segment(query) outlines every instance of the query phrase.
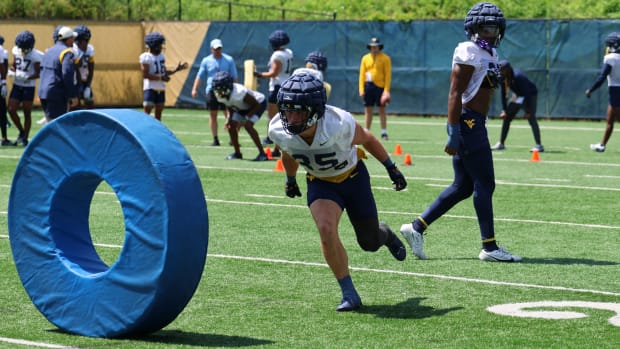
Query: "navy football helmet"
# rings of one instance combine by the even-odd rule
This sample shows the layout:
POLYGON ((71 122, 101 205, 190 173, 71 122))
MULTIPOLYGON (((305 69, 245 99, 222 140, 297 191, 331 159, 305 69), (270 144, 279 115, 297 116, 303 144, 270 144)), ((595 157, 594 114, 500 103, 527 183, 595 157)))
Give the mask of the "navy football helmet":
POLYGON ((506 22, 502 12, 496 5, 488 2, 482 2, 473 6, 468 12, 464 22, 465 33, 469 39, 477 42, 480 41, 486 41, 490 46, 495 47, 499 46, 501 40, 504 36, 506 26, 506 22))
POLYGON ((285 31, 281 30, 276 30, 270 34, 269 39, 270 44, 273 50, 275 50, 283 46, 287 45, 290 41, 290 39, 288 35, 285 31))
POLYGON ((323 72, 327 69, 328 61, 326 56, 324 56, 322 52, 318 51, 314 51, 309 53, 305 59, 305 63, 308 65, 309 64, 313 64, 315 69, 316 69, 323 72))
POLYGON ((64 25, 58 25, 54 30, 52 36, 54 43, 56 43, 59 39, 59 33, 60 29, 64 27, 64 25))
POLYGON ((4 39, 4 38, 1 34, 0 37, 0 45, 3 45, 5 40, 4 39))
POLYGON ((215 74, 212 82, 212 86, 215 96, 222 98, 229 99, 231 94, 233 90, 234 79, 228 72, 224 71, 220 71, 215 74))
POLYGON ((90 40, 91 36, 91 32, 87 26, 83 25, 78 25, 74 30, 77 34, 76 40, 86 40, 86 41, 90 40))
POLYGON ((147 34, 146 33, 144 40, 145 43, 148 48, 153 51, 161 50, 161 46, 165 43, 165 38, 161 33, 157 32, 151 32, 147 34))
POLYGON ((613 33, 608 34, 605 40, 605 44, 609 53, 620 53, 620 33, 616 32, 611 32, 613 33))
POLYGON ((280 113, 279 114, 285 131, 290 134, 298 134, 313 126, 325 113, 326 98, 326 91, 322 82, 312 75, 304 73, 300 73, 291 76, 283 82, 277 95, 277 102, 280 113), (303 122, 293 124, 288 122, 287 113, 294 111, 306 111, 307 115, 303 122))
POLYGON ((21 49, 24 55, 29 54, 27 53, 31 52, 34 47, 35 43, 35 38, 33 33, 27 30, 26 30, 17 34, 15 41, 15 45, 20 49, 21 49))

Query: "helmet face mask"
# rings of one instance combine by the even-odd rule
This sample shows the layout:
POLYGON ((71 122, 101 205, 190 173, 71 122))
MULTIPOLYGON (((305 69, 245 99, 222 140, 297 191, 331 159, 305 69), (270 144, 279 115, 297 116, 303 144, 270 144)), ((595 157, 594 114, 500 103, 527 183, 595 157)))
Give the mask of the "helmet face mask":
POLYGON ((218 71, 214 77, 212 83, 212 88, 215 95, 219 98, 225 99, 229 99, 231 94, 233 90, 234 80, 228 72, 224 71, 218 71))
POLYGON ((486 2, 482 2, 473 6, 468 12, 464 22, 464 27, 467 37, 485 49, 498 47, 504 35, 506 27, 506 22, 502 12, 496 5, 486 2))
POLYGON ((225 86, 214 86, 213 89, 214 93, 218 98, 229 99, 232 92, 231 88, 229 88, 225 86))
POLYGON ((312 75, 304 73, 300 73, 291 76, 282 84, 277 96, 277 102, 281 121, 286 132, 295 135, 301 133, 315 125, 319 119, 323 117, 327 98, 325 89, 322 82, 312 75))
POLYGON ((607 53, 620 53, 620 33, 616 32, 612 32, 606 37, 605 41, 606 49, 607 53))
POLYGON ((314 112, 312 107, 302 105, 287 103, 280 103, 279 108, 282 122, 285 129, 289 134, 299 134, 309 128, 315 123, 317 119, 310 120, 310 115, 316 115, 314 112), (296 118, 300 119, 295 122, 291 120, 296 118))

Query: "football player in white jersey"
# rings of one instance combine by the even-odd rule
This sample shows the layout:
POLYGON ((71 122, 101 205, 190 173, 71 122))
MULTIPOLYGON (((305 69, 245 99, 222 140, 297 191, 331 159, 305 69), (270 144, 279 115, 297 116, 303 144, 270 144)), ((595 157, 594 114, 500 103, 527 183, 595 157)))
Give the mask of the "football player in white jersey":
POLYGON ((8 73, 8 51, 3 48, 4 42, 4 37, 0 35, 0 120, 1 142, 1 146, 13 145, 13 143, 7 139, 7 128, 8 124, 7 113, 7 103, 6 105, 7 89, 6 80, 8 73))
POLYGON ((338 235, 339 221, 345 209, 356 235, 359 246, 365 251, 374 252, 385 245, 396 260, 401 261, 406 258, 406 250, 403 244, 385 223, 379 222, 377 209, 370 183, 370 177, 363 160, 367 156, 361 146, 384 165, 397 191, 405 189, 408 183, 378 139, 370 132, 362 128, 349 112, 326 104, 326 92, 322 82, 313 75, 301 73, 293 75, 282 84, 277 97, 279 116, 272 119, 269 125, 269 137, 282 149, 282 161, 286 174, 285 194, 292 198, 302 195, 295 178, 300 164, 306 172, 307 194, 307 204, 318 229, 324 258, 338 282, 342 292, 342 300, 335 310, 340 311, 355 310, 361 306, 362 302, 350 276, 347 253, 338 235))
POLYGON ((228 129, 231 141, 234 148, 234 153, 230 154, 226 159, 242 159, 238 137, 238 131, 241 126, 245 128, 257 148, 259 153, 253 161, 266 161, 268 158, 264 150, 259 136, 254 126, 256 122, 260 119, 267 106, 266 98, 262 93, 246 88, 243 84, 234 83, 234 78, 227 71, 220 71, 215 74, 212 83, 213 92, 218 102, 224 104, 228 110, 228 117, 225 127, 228 129))
POLYGON ((605 38, 606 54, 603 59, 601 70, 596 80, 590 88, 585 93, 589 99, 591 93, 600 87, 606 78, 608 83, 609 102, 606 117, 606 126, 603 137, 601 142, 590 145, 591 150, 598 152, 604 152, 608 141, 612 134, 615 121, 620 121, 620 33, 616 32, 612 32, 605 38))
POLYGON ((504 35, 506 22, 502 12, 496 5, 486 2, 475 4, 468 12, 464 24, 465 32, 469 40, 458 44, 454 51, 452 63, 451 82, 448 97, 447 142, 443 150, 452 157, 454 180, 414 222, 401 225, 401 232, 411 247, 413 254, 420 259, 427 259, 423 249, 423 232, 435 221, 459 202, 472 196, 479 227, 482 249, 478 256, 480 260, 494 262, 519 262, 521 258, 498 246, 495 236, 492 197, 495 187, 493 160, 486 127, 487 115, 495 88, 499 87, 501 78, 496 49, 504 35))
MULTIPOLYGON (((276 30, 269 35, 269 41, 273 51, 268 64, 269 71, 265 72, 255 72, 255 76, 259 78, 269 78, 268 114, 269 121, 278 113, 277 97, 281 84, 289 77, 293 69, 292 65, 293 55, 293 51, 285 46, 290 43, 290 39, 287 33, 282 30, 276 30)), ((268 136, 263 140, 263 144, 271 144, 273 143, 268 136)), ((276 145, 273 156, 280 156, 280 153, 276 145)))
POLYGON ((12 122, 19 131, 19 135, 14 145, 27 145, 32 122, 31 117, 31 112, 35 94, 35 90, 36 80, 39 78, 41 69, 41 62, 43 58, 43 52, 34 49, 35 41, 34 34, 26 30, 21 32, 16 36, 15 45, 12 50, 13 60, 10 70, 14 76, 14 82, 9 98, 8 109, 12 122), (21 104, 24 116, 24 121, 22 125, 17 112, 21 104))
POLYGON ((157 120, 161 121, 163 111, 165 103, 165 94, 166 82, 170 81, 170 76, 181 70, 187 69, 187 63, 179 63, 174 70, 167 70, 165 64, 165 56, 163 52, 163 46, 165 42, 165 38, 160 32, 150 32, 145 37, 145 43, 147 48, 147 52, 143 52, 139 58, 143 79, 143 108, 145 113, 150 114, 154 107, 155 109, 154 116, 157 120))
POLYGON ((82 103, 88 109, 94 108, 94 98, 91 86, 95 68, 95 51, 93 45, 89 44, 91 37, 91 31, 86 25, 79 25, 73 30, 78 34, 73 45, 74 59, 76 66, 78 93, 78 105, 75 109, 80 108, 82 103))

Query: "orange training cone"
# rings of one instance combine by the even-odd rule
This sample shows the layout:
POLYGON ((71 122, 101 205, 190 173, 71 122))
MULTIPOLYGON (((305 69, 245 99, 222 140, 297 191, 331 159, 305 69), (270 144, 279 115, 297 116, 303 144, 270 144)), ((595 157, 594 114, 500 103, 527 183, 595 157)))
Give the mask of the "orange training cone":
POLYGON ((281 159, 278 159, 276 163, 276 165, 274 169, 275 172, 284 172, 283 164, 281 159))
POLYGON ((404 164, 405 165, 412 165, 412 161, 411 156, 408 152, 406 155, 405 153, 404 164))
POLYGON ((537 149, 533 149, 532 151, 532 155, 530 161, 533 162, 538 162, 540 161, 540 157, 539 152, 537 149))
POLYGON ((273 159, 273 157, 270 147, 267 147, 264 149, 267 156, 268 161, 273 159))
POLYGON ((395 155, 399 156, 403 154, 402 151, 401 145, 400 144, 396 144, 394 151, 394 155, 395 155))

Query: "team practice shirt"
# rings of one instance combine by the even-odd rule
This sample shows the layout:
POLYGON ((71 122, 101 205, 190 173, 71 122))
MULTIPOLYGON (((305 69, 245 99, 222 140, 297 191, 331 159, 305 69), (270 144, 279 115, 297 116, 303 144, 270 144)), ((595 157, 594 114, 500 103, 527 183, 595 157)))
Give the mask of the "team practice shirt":
POLYGON ((249 110, 251 106, 244 101, 244 97, 249 93, 261 104, 265 99, 265 97, 262 93, 248 89, 243 85, 236 83, 233 84, 233 89, 229 98, 220 98, 216 93, 216 97, 219 102, 236 111, 245 111, 249 110))
MULTIPOLYGON (((145 52, 140 55, 139 59, 141 64, 149 65, 149 73, 161 77, 165 75, 165 57, 163 53, 155 55, 149 52, 145 52)), ((151 89, 159 91, 165 90, 165 82, 161 80, 152 80, 145 78, 143 81, 143 90, 147 90, 151 89)))
POLYGON ((269 127, 269 137, 286 152, 294 158, 309 174, 319 178, 337 176, 348 171, 358 163, 357 148, 352 142, 355 134, 356 122, 351 114, 339 108, 327 104, 324 116, 317 121, 317 129, 312 144, 308 144, 298 135, 291 135, 286 132, 279 117, 272 118, 269 127))
POLYGON ((453 57, 453 64, 461 64, 473 66, 474 70, 472 77, 466 89, 462 95, 462 103, 464 104, 470 101, 477 93, 483 81, 486 77, 488 70, 493 70, 498 69, 498 65, 497 52, 493 47, 492 51, 492 55, 487 51, 480 47, 475 43, 471 41, 466 41, 460 43, 455 49, 453 57))
POLYGON ((29 53, 24 56, 22 55, 22 51, 18 46, 13 46, 12 53, 14 57, 16 67, 14 84, 19 86, 26 87, 35 87, 36 82, 34 79, 30 79, 26 80, 26 78, 35 74, 35 63, 41 63, 44 53, 36 49, 32 49, 29 53))

